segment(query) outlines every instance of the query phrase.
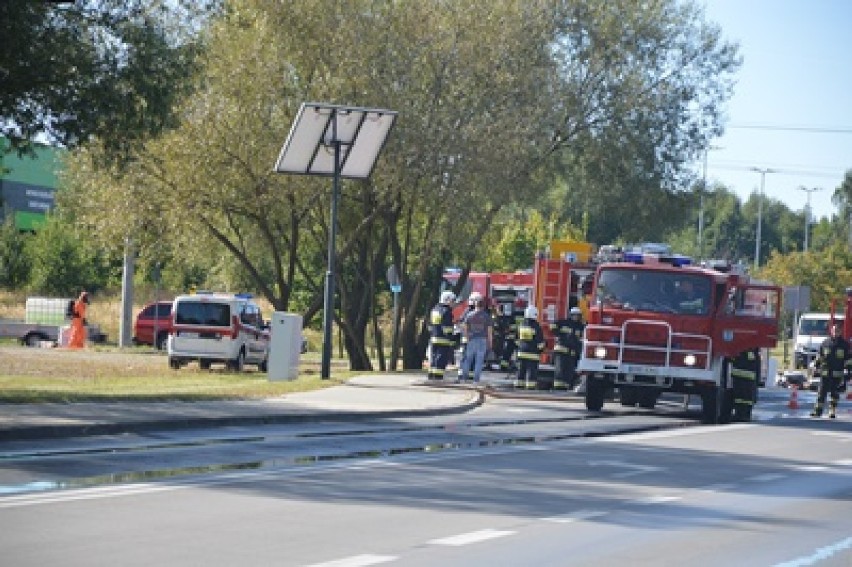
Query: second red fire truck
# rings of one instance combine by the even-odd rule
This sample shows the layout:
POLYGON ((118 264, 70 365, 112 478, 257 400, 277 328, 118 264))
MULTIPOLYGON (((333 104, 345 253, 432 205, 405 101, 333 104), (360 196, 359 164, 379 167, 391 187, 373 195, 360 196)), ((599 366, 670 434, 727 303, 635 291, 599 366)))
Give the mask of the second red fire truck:
POLYGON ((752 282, 747 276, 688 265, 680 257, 627 256, 623 262, 601 264, 595 271, 582 357, 577 370, 586 375, 586 408, 598 412, 612 390, 617 388, 622 404, 653 408, 661 394, 668 392, 698 395, 702 401, 702 421, 711 424, 729 422, 733 409, 732 361, 742 352, 774 347, 777 339, 781 292, 780 287, 752 282))

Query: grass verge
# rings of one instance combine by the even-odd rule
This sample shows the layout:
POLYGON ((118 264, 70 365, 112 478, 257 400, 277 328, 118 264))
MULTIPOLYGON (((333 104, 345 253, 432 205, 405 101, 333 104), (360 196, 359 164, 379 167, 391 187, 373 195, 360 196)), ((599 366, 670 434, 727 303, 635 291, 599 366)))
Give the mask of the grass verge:
POLYGON ((354 375, 343 367, 333 368, 331 379, 320 379, 318 356, 307 356, 302 359, 298 379, 286 381, 269 381, 267 375, 250 368, 244 373, 229 372, 219 365, 208 371, 202 371, 194 364, 177 371, 170 369, 163 354, 144 349, 86 349, 78 351, 62 349, 42 349, 2 345, 0 349, 0 403, 59 403, 105 401, 197 401, 254 399, 281 396, 289 393, 309 391, 341 384, 354 375))

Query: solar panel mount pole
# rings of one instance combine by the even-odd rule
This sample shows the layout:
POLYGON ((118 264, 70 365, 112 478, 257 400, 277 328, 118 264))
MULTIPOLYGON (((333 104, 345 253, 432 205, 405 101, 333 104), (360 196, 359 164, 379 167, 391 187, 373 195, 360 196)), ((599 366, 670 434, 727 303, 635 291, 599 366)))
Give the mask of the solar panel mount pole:
POLYGON ((341 143, 337 135, 337 124, 336 109, 333 109, 330 123, 331 129, 331 139, 326 141, 333 145, 334 157, 334 169, 330 215, 327 268, 325 286, 323 337, 323 347, 321 365, 321 379, 330 379, 330 370, 332 346, 332 331, 335 289, 335 258, 336 252, 335 248, 338 206, 340 187, 340 153, 341 143))

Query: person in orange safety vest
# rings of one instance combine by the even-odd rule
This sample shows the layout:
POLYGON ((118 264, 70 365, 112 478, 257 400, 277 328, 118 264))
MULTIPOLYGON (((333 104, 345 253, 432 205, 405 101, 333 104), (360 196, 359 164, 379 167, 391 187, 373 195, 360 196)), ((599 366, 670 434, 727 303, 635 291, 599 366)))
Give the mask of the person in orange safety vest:
POLYGON ((89 297, 87 291, 82 291, 79 297, 74 303, 72 314, 70 335, 68 348, 84 348, 86 340, 86 312, 89 301, 89 297))

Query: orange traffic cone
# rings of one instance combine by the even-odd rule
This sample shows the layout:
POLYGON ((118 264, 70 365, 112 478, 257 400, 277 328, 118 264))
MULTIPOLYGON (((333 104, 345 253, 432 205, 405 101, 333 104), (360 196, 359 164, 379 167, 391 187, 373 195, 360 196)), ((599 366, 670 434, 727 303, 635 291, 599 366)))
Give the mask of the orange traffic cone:
POLYGON ((799 409, 798 402, 798 386, 795 384, 792 385, 791 393, 788 405, 788 409, 799 409))

